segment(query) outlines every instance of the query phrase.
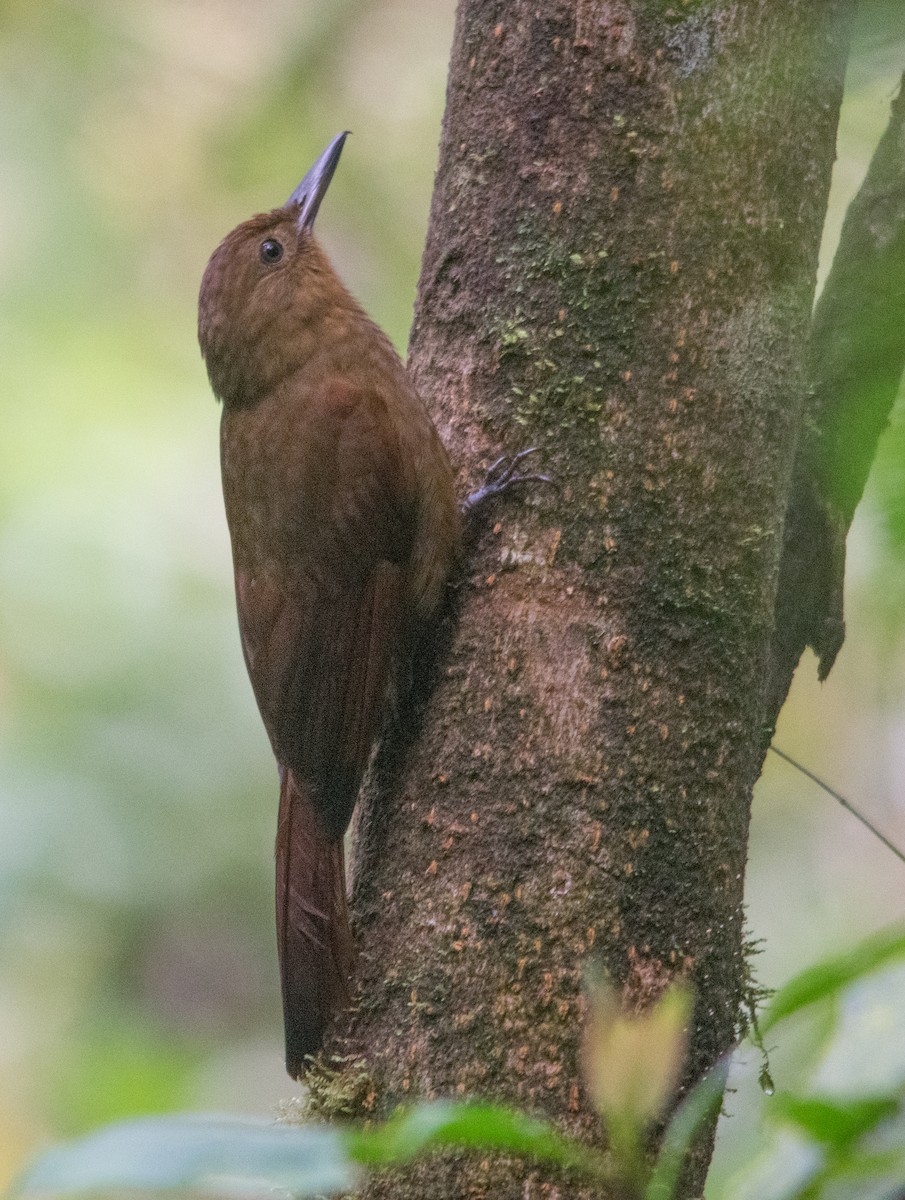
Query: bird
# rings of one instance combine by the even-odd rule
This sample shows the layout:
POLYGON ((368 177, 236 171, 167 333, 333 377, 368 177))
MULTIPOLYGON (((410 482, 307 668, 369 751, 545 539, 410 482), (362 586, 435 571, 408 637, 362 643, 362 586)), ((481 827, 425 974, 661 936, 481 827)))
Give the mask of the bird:
MULTIPOLYGON (((282 206, 242 222, 215 248, 204 272, 199 295, 198 336, 211 387, 221 404, 220 449, 224 502, 231 544, 241 644, 251 685, 279 770, 279 804, 276 841, 276 925, 288 1074, 298 1079, 322 1044, 330 1020, 348 1003, 354 951, 348 913, 343 842, 367 767, 406 657, 440 611, 461 551, 461 519, 449 458, 408 371, 389 340, 346 289, 313 235, 313 225, 347 139, 345 131, 333 139, 282 206)), ((514 479, 497 464, 488 495, 514 479)))

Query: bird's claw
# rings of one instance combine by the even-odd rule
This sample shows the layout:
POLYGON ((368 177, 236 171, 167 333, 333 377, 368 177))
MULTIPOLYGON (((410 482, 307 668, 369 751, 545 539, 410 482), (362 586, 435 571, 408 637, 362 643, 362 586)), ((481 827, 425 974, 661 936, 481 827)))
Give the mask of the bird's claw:
POLYGON ((514 477, 519 462, 525 458, 538 452, 540 447, 533 447, 513 455, 503 455, 494 462, 487 470, 483 486, 486 487, 491 485, 504 486, 514 477))
POLYGON ((516 486, 534 482, 544 483, 556 487, 555 482, 549 477, 540 473, 522 474, 518 473, 518 464, 525 458, 538 452, 539 447, 532 447, 514 455, 504 455, 499 458, 488 468, 483 484, 465 498, 461 506, 462 515, 468 515, 489 500, 516 486))

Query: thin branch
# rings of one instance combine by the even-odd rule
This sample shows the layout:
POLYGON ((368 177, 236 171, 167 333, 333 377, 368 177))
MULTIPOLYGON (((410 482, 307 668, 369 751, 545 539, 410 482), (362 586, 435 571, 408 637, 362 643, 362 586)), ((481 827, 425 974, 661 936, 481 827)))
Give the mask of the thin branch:
POLYGON ((888 849, 901 861, 905 864, 905 853, 886 836, 854 805, 842 794, 809 769, 775 745, 771 744, 770 749, 773 753, 796 769, 834 799, 863 825, 888 849))

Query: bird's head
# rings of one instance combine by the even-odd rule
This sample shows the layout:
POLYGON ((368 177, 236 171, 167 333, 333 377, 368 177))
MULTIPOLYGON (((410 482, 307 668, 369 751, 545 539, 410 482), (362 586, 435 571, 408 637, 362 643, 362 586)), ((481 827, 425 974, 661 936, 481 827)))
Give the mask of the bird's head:
POLYGON ((336 167, 348 133, 335 137, 282 207, 250 218, 229 232, 211 256, 202 279, 199 300, 199 341, 214 393, 226 403, 250 404, 315 353, 320 325, 337 305, 353 304, 313 236, 313 223, 336 167))

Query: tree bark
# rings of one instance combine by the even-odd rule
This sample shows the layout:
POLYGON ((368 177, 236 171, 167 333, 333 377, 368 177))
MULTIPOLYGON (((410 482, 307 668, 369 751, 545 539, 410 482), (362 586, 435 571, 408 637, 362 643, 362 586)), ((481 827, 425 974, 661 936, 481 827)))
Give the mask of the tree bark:
MULTIPOLYGON (((452 648, 399 786, 372 788, 360 829, 354 902, 360 955, 358 1000, 332 1047, 359 1060, 362 1110, 378 1114, 416 1097, 490 1095, 554 1116, 564 1128, 593 1139, 599 1127, 580 1083, 581 975, 590 956, 598 956, 632 1008, 643 1008, 677 976, 691 980, 696 994, 688 1083, 731 1046, 742 1024, 747 983, 742 894, 751 791, 765 754, 766 698, 783 527, 802 417, 808 328, 845 65, 850 0, 672 0, 460 0, 440 158, 411 344, 411 364, 465 482, 502 451, 537 445, 562 491, 539 490, 502 502, 468 566, 452 648)), ((549 1178, 514 1163, 445 1161, 372 1183, 368 1195, 398 1197, 551 1196, 549 1178)), ((703 1186, 710 1130, 686 1179, 689 1194, 703 1186)), ((557 1196, 585 1194, 561 1180, 557 1196)))

